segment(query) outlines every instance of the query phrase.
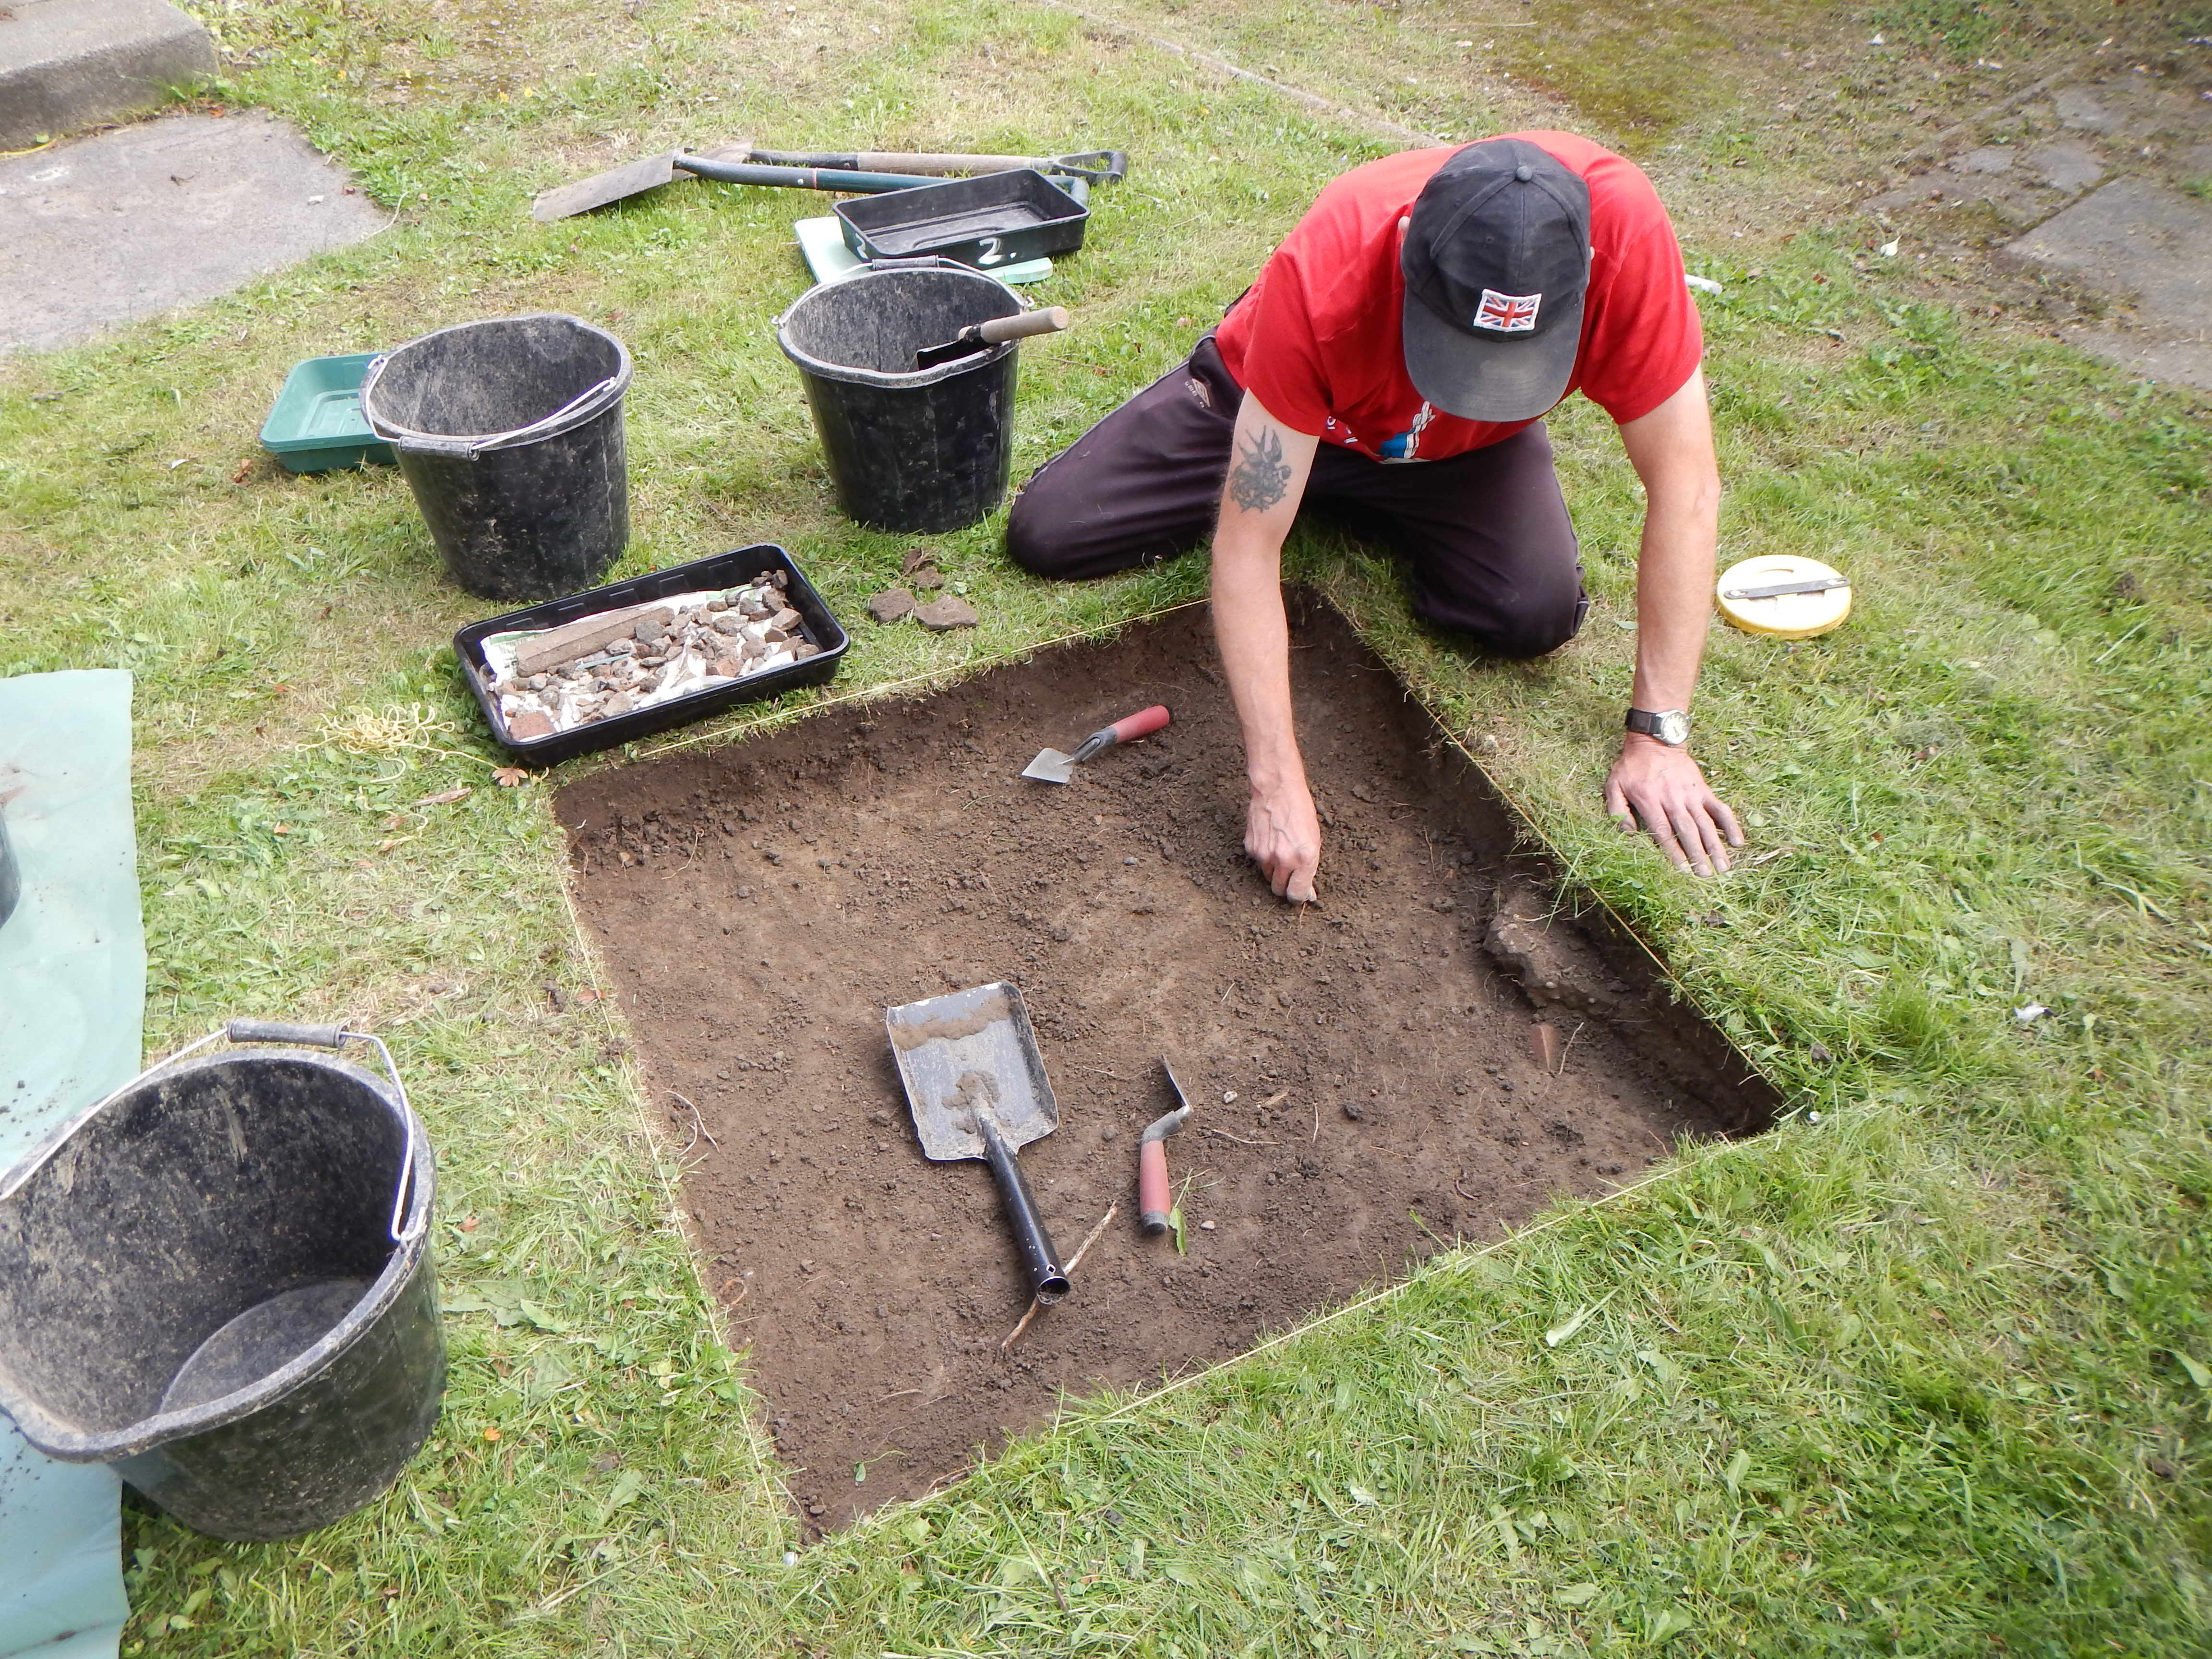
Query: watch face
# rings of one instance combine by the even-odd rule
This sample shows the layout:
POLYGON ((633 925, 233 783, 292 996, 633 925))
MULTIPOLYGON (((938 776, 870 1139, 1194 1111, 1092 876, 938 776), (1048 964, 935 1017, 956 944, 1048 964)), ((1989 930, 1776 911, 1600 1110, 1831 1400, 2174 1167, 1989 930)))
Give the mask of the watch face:
POLYGON ((1678 746, 1686 742, 1690 730, 1689 718, 1685 712, 1677 710, 1661 713, 1656 716, 1655 734, 1662 742, 1670 745, 1678 746))

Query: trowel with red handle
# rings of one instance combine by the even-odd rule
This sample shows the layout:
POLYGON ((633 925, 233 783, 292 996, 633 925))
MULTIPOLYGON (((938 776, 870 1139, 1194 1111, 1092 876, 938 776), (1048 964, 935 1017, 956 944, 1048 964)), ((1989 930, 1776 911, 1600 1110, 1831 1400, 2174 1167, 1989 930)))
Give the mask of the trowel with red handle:
POLYGON ((1170 723, 1171 713, 1165 705, 1153 705, 1099 730, 1085 739, 1071 755, 1051 748, 1042 749, 1020 775, 1024 777, 1063 784, 1070 783, 1075 766, 1088 762, 1115 744, 1136 739, 1162 730, 1170 723))

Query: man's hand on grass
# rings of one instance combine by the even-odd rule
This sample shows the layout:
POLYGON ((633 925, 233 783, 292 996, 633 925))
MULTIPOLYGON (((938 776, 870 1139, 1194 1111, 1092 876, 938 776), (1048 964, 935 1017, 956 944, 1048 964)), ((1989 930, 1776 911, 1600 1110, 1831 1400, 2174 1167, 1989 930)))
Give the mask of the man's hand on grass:
POLYGON ((1742 847, 1745 839, 1732 811, 1712 791, 1699 768, 1686 750, 1638 734, 1629 735, 1604 791, 1607 811, 1629 832, 1641 824, 1679 868, 1691 868, 1702 877, 1729 870, 1728 847, 1742 847))
POLYGON ((1245 848, 1277 895, 1300 904, 1316 897, 1315 878, 1321 852, 1321 833, 1317 814, 1309 787, 1302 777, 1267 785, 1253 784, 1249 804, 1245 848))

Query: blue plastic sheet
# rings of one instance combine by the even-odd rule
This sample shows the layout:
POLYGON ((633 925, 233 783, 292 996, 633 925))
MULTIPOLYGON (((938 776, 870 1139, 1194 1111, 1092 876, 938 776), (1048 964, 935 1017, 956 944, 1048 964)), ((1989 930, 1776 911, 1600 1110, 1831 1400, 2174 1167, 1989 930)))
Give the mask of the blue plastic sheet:
MULTIPOLYGON (((22 891, 15 912, 0 927, 0 1171, 13 1166, 51 1130, 136 1074, 140 1066, 145 965, 131 789, 131 676, 118 671, 84 671, 0 679, 0 805, 19 866, 22 891)), ((41 1659, 114 1659, 128 1608, 120 1571, 119 1481, 106 1467, 58 1464, 34 1450, 0 1417, 0 1659, 34 1653, 41 1659)))

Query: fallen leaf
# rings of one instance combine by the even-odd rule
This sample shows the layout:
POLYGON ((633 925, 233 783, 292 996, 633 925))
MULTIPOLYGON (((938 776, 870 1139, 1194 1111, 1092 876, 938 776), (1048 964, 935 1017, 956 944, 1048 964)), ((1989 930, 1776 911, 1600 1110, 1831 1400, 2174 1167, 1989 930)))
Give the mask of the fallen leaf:
POLYGON ((918 546, 909 550, 903 556, 902 562, 902 574, 910 575, 918 570, 936 564, 936 554, 927 547, 918 546))
POLYGON ((515 787, 528 783, 530 775, 528 772, 519 767, 507 766, 496 769, 492 775, 495 783, 502 787, 515 787))
POLYGON ((471 792, 468 786, 461 786, 447 791, 426 796, 410 804, 411 807, 419 807, 428 805, 453 804, 465 798, 471 792))
POLYGON ((2201 1389, 2212 1389, 2212 1370, 2190 1355, 2176 1350, 2173 1356, 2196 1386, 2201 1389))
POLYGON ((1556 1605, 1565 1607, 1580 1607, 1589 1605, 1600 1594, 1600 1586, 1593 1582, 1583 1582, 1562 1587, 1554 1592, 1553 1599, 1556 1605))
POLYGON ((483 1438, 488 1442, 498 1442, 501 1437, 501 1431, 496 1427, 483 1430, 483 1438))

